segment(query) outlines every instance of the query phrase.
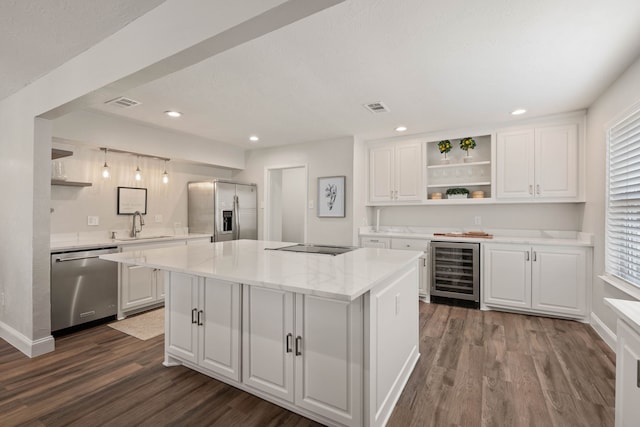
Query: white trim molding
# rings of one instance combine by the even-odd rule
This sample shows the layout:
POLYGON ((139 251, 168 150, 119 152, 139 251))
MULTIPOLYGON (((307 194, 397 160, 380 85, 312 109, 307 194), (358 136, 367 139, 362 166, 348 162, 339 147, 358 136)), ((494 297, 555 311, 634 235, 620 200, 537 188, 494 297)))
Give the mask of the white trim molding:
POLYGON ((5 323, 0 321, 0 338, 4 339, 8 343, 26 355, 31 358, 35 357, 54 351, 55 347, 55 342, 53 336, 49 335, 43 338, 35 340, 31 340, 21 333, 5 323))
POLYGON ((616 349, 616 344, 617 338, 615 333, 609 329, 606 325, 595 313, 591 312, 590 317, 590 325, 595 331, 615 353, 616 349))
POLYGON ((626 281, 613 276, 608 274, 604 274, 599 276, 598 277, 609 285, 623 292, 629 296, 638 300, 640 300, 640 288, 626 281))

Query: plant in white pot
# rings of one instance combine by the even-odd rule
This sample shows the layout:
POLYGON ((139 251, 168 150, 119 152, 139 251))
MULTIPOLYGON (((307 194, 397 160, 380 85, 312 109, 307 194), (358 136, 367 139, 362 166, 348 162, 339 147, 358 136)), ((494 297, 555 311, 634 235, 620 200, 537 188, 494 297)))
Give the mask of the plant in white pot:
POLYGON ((449 159, 447 157, 447 153, 452 150, 452 145, 450 141, 448 140, 443 140, 438 142, 438 147, 439 151, 445 156, 440 160, 440 163, 444 164, 448 164, 449 163, 449 159))
POLYGON ((473 157, 469 155, 469 150, 471 150, 475 148, 476 147, 476 143, 474 139, 470 137, 465 137, 460 140, 460 145, 459 143, 460 148, 466 152, 466 156, 464 158, 464 162, 471 162, 473 157))
POLYGON ((464 199, 468 198, 469 192, 469 190, 465 188, 457 187, 455 188, 451 188, 447 189, 446 193, 447 195, 447 199, 464 199))

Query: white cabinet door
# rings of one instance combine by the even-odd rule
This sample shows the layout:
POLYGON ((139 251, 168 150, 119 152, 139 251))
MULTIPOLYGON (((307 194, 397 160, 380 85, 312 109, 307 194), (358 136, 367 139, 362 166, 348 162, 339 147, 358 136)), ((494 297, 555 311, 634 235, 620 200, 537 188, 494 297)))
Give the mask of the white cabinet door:
POLYGON ((156 269, 155 270, 155 276, 154 276, 156 292, 156 299, 159 301, 164 301, 165 297, 164 277, 164 273, 162 270, 156 269))
POLYGON ((390 238, 379 238, 365 237, 361 237, 361 247, 370 248, 389 248, 390 244, 390 238))
POLYGON ((541 128, 535 129, 535 194, 537 198, 574 198, 578 196, 578 151, 577 128, 576 124, 541 128))
POLYGON ((534 198, 534 129, 526 129, 519 131, 500 133, 497 136, 496 157, 497 161, 496 168, 497 198, 534 198))
POLYGON ((361 408, 362 396, 363 349, 362 321, 363 317, 361 299, 350 303, 315 296, 296 294, 295 369, 295 401, 296 405, 345 425, 361 425, 362 412, 361 408))
POLYGON ((422 158, 422 143, 397 144, 395 151, 395 189, 394 200, 399 201, 417 201, 422 199, 422 175, 423 171, 422 158))
POLYGON ((145 267, 134 265, 120 264, 121 278, 121 306, 123 311, 155 303, 156 301, 156 285, 154 277, 156 274, 153 268, 145 267))
POLYGON ((167 317, 165 321, 166 331, 165 342, 166 352, 189 362, 197 363, 198 356, 197 352, 198 332, 197 318, 198 294, 198 279, 194 276, 172 272, 169 276, 168 290, 169 296, 165 312, 167 317))
POLYGON ((532 254, 532 309, 578 316, 584 316, 586 312, 586 248, 558 247, 548 247, 534 246, 532 254))
POLYGON ((628 326, 624 321, 618 319, 617 326, 616 355, 616 378, 615 401, 615 423, 616 427, 637 426, 640 414, 640 336, 628 326))
POLYGON ((198 362, 200 366, 236 381, 240 381, 240 318, 241 314, 240 307, 240 284, 208 278, 202 281, 199 298, 200 320, 198 347, 198 362))
POLYGON ((372 147, 369 151, 369 198, 371 202, 387 202, 393 200, 394 192, 394 175, 395 153, 393 146, 372 147))
POLYGON ((521 308, 531 308, 531 255, 529 246, 504 244, 483 244, 484 255, 483 300, 488 305, 521 308))
POLYGON ((293 347, 294 343, 293 294, 288 292, 245 285, 243 293, 243 364, 242 375, 244 383, 264 392, 290 402, 294 401, 293 390, 293 347))

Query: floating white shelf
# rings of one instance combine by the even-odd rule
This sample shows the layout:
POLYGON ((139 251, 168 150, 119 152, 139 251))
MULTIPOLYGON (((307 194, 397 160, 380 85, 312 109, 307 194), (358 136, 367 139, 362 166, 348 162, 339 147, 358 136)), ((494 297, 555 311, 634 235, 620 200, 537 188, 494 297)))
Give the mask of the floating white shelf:
POLYGON ((491 182, 487 181, 483 181, 479 182, 468 182, 458 183, 436 184, 431 184, 427 185, 427 188, 435 188, 456 187, 477 186, 484 186, 491 185, 491 182))
POLYGON ((443 169, 450 168, 463 167, 476 166, 489 165, 492 163, 489 161, 477 161, 479 162, 461 163, 440 164, 436 165, 428 165, 427 168, 430 169, 443 169))

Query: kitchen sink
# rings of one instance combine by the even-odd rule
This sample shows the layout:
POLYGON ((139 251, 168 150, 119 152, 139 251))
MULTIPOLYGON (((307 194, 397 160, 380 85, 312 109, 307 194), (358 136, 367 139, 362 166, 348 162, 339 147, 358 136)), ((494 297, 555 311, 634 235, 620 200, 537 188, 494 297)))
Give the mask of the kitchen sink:
POLYGON ((113 240, 120 241, 125 241, 142 240, 157 239, 162 238, 175 237, 171 235, 156 235, 158 236, 154 236, 134 237, 127 237, 117 238, 113 240))

